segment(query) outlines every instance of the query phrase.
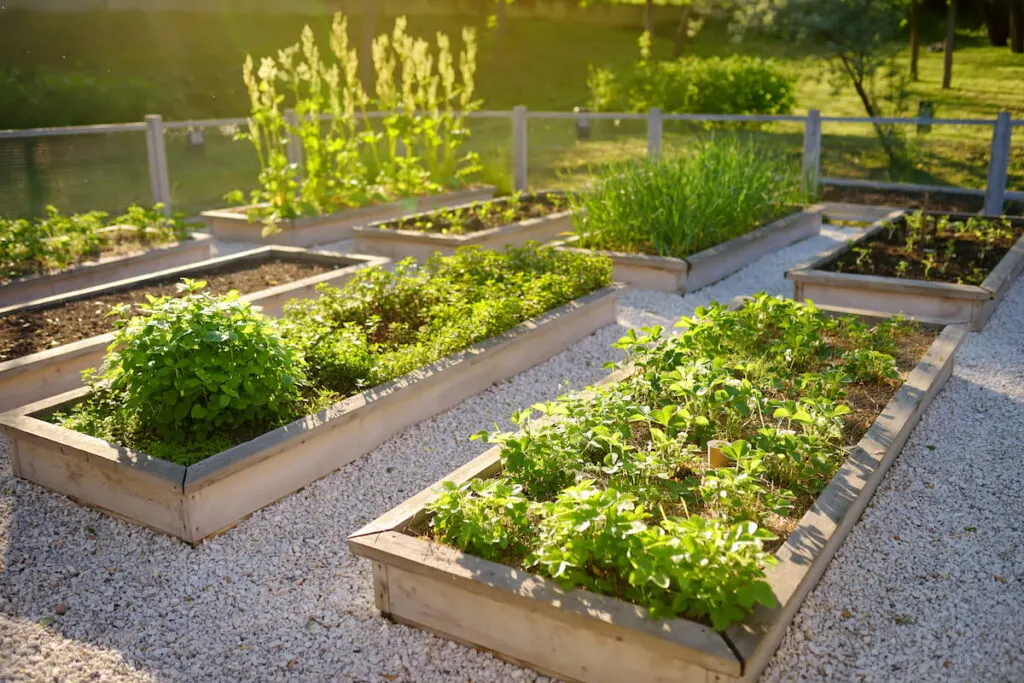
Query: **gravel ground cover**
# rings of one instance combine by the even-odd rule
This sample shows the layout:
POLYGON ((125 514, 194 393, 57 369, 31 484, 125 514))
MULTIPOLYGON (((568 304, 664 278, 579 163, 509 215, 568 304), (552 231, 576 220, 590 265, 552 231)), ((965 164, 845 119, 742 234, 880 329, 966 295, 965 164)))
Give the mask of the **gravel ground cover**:
MULTIPOLYGON (((406 430, 360 460, 246 520, 235 529, 194 549, 166 537, 113 519, 13 477, 2 439, 0 454, 0 681, 105 681, 301 680, 349 682, 408 681, 530 681, 546 679, 480 652, 384 620, 373 610, 370 567, 347 553, 346 535, 486 449, 467 435, 504 420, 513 410, 595 381, 606 373, 601 364, 618 356, 609 346, 627 327, 670 323, 696 306, 762 290, 791 294, 784 270, 857 231, 826 229, 824 235, 769 255, 719 284, 683 297, 653 292, 625 293, 617 325, 607 327, 544 364, 492 388, 451 411, 406 430)), ((766 680, 1020 680, 1024 667, 1018 645, 1024 638, 1024 552, 1018 436, 1024 432, 1024 341, 1018 330, 1024 315, 1024 282, 1011 291, 983 333, 972 335, 961 351, 956 375, 933 405, 819 587, 808 600, 765 676, 766 680)))

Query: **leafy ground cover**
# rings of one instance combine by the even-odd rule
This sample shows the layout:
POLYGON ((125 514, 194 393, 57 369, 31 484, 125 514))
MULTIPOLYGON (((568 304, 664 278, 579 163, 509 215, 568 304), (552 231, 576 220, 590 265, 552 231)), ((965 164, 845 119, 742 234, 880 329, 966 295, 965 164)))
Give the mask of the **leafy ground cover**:
POLYGON ((188 239, 189 227, 180 213, 168 218, 162 212, 162 204, 149 209, 136 205, 130 206, 124 214, 114 217, 101 210, 63 216, 54 206, 47 207, 47 217, 40 219, 6 219, 0 216, 0 283, 28 275, 58 271, 104 255, 111 255, 139 249, 148 246, 188 239), (136 229, 103 229, 108 226, 129 226, 136 229))
POLYGON ((631 374, 624 380, 570 395, 515 413, 516 432, 475 435, 500 447, 502 474, 492 479, 445 485, 429 505, 430 521, 425 533, 474 555, 525 569, 561 582, 629 600, 649 608, 652 617, 684 617, 703 621, 720 630, 740 619, 756 604, 771 604, 773 599, 763 569, 774 561, 771 552, 786 538, 931 342, 935 332, 901 320, 889 320, 870 327, 853 317, 830 318, 809 305, 760 295, 735 312, 715 303, 678 322, 686 331, 668 337, 660 327, 631 332, 616 344, 627 351, 631 374), (717 443, 727 464, 712 467, 707 451, 717 443))
POLYGON ((766 222, 782 216, 805 202, 799 178, 785 158, 749 140, 733 137, 721 137, 699 144, 693 152, 657 161, 643 160, 611 165, 600 171, 592 187, 570 196, 570 203, 574 209, 578 246, 585 248, 667 256, 682 258, 744 234, 766 222))
POLYGON ((973 216, 963 220, 956 220, 944 215, 927 214, 919 211, 886 225, 883 232, 840 256, 825 266, 826 270, 902 278, 979 285, 1024 234, 1024 223, 1011 221, 1006 218, 993 219, 973 216))
POLYGON ((508 197, 480 202, 474 202, 466 207, 445 208, 425 214, 377 225, 381 229, 403 230, 443 234, 462 235, 504 226, 534 218, 539 218, 567 210, 569 201, 564 194, 547 192, 535 194, 516 193, 508 197))
POLYGON ((500 252, 467 247, 450 256, 436 256, 420 264, 408 258, 390 271, 375 267, 360 272, 340 289, 321 285, 319 299, 289 301, 282 321, 268 320, 232 293, 218 297, 203 291, 200 283, 185 281, 183 297, 160 297, 124 313, 102 369, 86 378, 94 390, 92 397, 52 419, 67 427, 185 465, 192 463, 334 403, 347 396, 398 377, 507 330, 528 319, 611 283, 611 266, 609 260, 529 245, 500 252))

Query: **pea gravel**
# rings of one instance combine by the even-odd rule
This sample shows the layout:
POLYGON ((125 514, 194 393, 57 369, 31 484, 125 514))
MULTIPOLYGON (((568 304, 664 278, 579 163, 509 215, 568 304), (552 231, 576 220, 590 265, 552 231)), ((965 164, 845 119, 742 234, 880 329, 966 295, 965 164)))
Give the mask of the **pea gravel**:
MULTIPOLYGON (((605 374, 602 364, 618 356, 609 346, 630 326, 670 323, 696 306, 762 290, 791 294, 782 271, 854 232, 828 228, 822 236, 769 255, 725 281, 685 297, 649 292, 625 293, 617 325, 604 328, 548 362, 468 400, 455 409, 406 430, 360 460, 259 513, 197 549, 80 506, 12 475, 4 441, 0 441, 0 681, 111 681, 300 680, 349 682, 380 681, 533 681, 546 679, 482 653, 384 620, 373 609, 369 566, 348 554, 346 535, 481 452, 484 447, 466 436, 501 421, 515 409, 593 382, 605 374)), ((1021 605, 1024 559, 1017 438, 1024 432, 1024 378, 1021 335, 1013 333, 1024 316, 1024 287, 1017 285, 982 335, 972 335, 962 350, 958 372, 932 406, 859 525, 800 614, 765 676, 767 680, 1014 680, 1024 671, 1018 648, 1024 636, 1021 605)))

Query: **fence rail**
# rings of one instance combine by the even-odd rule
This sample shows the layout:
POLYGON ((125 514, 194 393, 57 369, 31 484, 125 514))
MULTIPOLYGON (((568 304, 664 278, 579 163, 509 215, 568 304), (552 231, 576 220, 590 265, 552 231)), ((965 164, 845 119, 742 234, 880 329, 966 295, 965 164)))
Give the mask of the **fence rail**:
MULTIPOLYGON (((1024 125, 1024 120, 1012 120, 1009 113, 1003 112, 994 119, 948 119, 881 117, 823 116, 817 109, 801 115, 666 114, 657 109, 642 113, 532 111, 520 105, 509 111, 477 111, 468 113, 466 117, 476 119, 505 119, 511 122, 512 177, 515 190, 527 190, 529 153, 528 132, 530 120, 573 120, 583 127, 596 120, 645 121, 647 129, 646 153, 653 159, 661 156, 664 138, 664 123, 669 121, 764 123, 786 122, 803 124, 802 170, 808 189, 815 192, 823 185, 892 191, 933 192, 983 197, 985 214, 1001 214, 1006 200, 1024 200, 1024 192, 1012 192, 1007 189, 1012 129, 1024 125), (934 126, 943 125, 992 127, 992 136, 985 190, 952 186, 887 182, 823 176, 821 171, 822 127, 825 123, 934 126)), ((167 212, 171 211, 171 181, 166 152, 166 130, 200 131, 205 128, 243 126, 249 121, 245 118, 203 119, 165 122, 160 115, 150 115, 142 122, 88 126, 0 131, 0 140, 134 132, 145 132, 149 179, 153 203, 164 203, 167 212)), ((301 144, 296 139, 289 144, 288 155, 293 162, 300 162, 302 154, 301 144)), ((366 118, 385 117, 391 112, 364 112, 366 118)))

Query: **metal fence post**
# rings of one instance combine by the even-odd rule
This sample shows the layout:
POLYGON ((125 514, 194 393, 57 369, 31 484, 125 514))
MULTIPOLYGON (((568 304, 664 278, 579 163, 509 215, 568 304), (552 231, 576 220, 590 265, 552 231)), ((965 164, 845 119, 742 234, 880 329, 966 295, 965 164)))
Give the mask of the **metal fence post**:
POLYGON ((527 164, 528 160, 527 113, 527 108, 522 105, 513 107, 512 118, 512 133, 514 173, 513 178, 515 191, 526 191, 528 184, 527 164))
POLYGON ((649 110, 647 120, 647 153, 649 158, 653 160, 658 160, 661 156, 662 151, 663 121, 661 114, 661 109, 656 107, 649 110))
POLYGON ((818 196, 821 161, 821 146, 822 136, 820 110, 812 109, 808 111, 804 134, 803 147, 802 173, 806 191, 814 196, 818 196))
POLYGON ((997 117, 993 133, 983 213, 987 215, 1001 215, 1003 211, 1011 146, 1011 121, 1009 112, 1000 112, 997 117))
POLYGON ((289 127, 286 153, 289 163, 301 169, 304 161, 303 156, 303 151, 301 139, 298 133, 299 125, 299 120, 295 110, 290 108, 285 110, 284 115, 285 122, 289 127))
POLYGON ((158 115, 147 115, 145 119, 147 148, 152 196, 154 203, 161 203, 165 206, 163 210, 166 215, 171 215, 171 196, 169 182, 169 176, 162 116, 158 115))

